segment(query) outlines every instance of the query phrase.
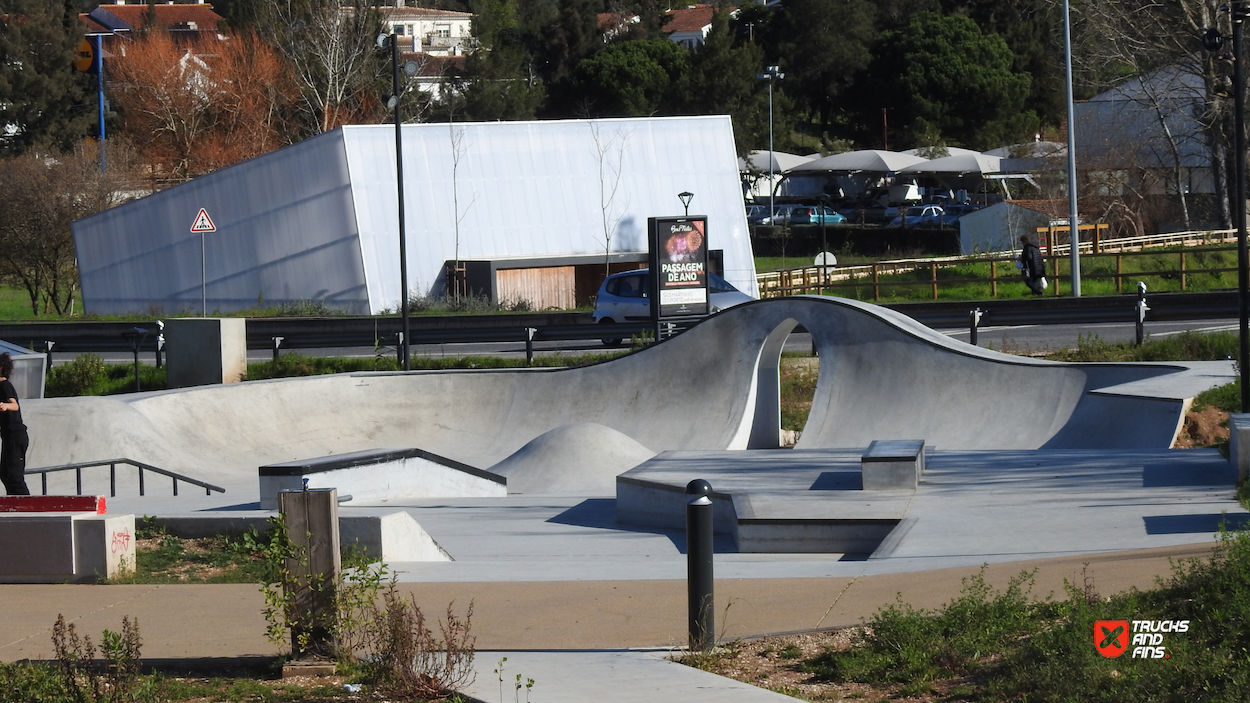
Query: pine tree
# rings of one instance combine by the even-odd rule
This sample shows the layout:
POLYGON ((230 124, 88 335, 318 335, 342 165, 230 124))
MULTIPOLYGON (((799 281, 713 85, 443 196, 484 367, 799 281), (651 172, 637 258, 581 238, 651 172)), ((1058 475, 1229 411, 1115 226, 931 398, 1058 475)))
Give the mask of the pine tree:
POLYGON ((23 153, 35 147, 48 147, 66 151, 90 132, 94 110, 93 102, 90 98, 90 77, 75 70, 72 64, 76 48, 84 36, 71 0, 0 0, 0 155, 11 156, 23 153))

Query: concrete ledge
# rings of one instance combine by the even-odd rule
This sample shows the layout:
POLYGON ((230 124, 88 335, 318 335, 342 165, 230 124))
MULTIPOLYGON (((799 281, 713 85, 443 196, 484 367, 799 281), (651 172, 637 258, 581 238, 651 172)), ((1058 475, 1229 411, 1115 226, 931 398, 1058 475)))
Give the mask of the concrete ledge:
POLYGON ((862 484, 864 490, 913 490, 917 487, 920 474, 924 472, 924 462, 925 456, 923 440, 874 440, 861 457, 862 484))
POLYGON ((1250 478, 1250 414, 1242 413, 1231 413, 1229 423, 1230 431, 1229 460, 1236 472, 1238 484, 1250 478))
POLYGON ((133 514, 108 516, 88 513, 19 513, 0 517, 0 583, 34 583, 91 582, 101 578, 109 578, 133 570, 135 562, 135 522, 133 514))
MULTIPOLYGON (((359 544, 367 554, 386 562, 453 561, 452 557, 406 512, 396 512, 382 515, 356 515, 339 517, 340 545, 359 544)), ((268 514, 252 512, 157 517, 154 524, 171 535, 182 538, 198 538, 224 534, 237 534, 254 529, 263 534, 269 530, 268 514)))
POLYGON ((507 495, 506 478, 417 448, 393 449, 368 450, 263 466, 259 468, 260 495, 261 509, 277 510, 277 494, 283 490, 302 490, 306 478, 309 488, 337 488, 340 496, 350 495, 355 503, 383 503, 394 500, 417 498, 480 497, 503 497, 507 495))
POLYGON ((106 514, 106 502, 104 496, 52 495, 31 495, 29 496, 10 496, 0 497, 0 513, 64 512, 93 512, 99 514, 106 514))

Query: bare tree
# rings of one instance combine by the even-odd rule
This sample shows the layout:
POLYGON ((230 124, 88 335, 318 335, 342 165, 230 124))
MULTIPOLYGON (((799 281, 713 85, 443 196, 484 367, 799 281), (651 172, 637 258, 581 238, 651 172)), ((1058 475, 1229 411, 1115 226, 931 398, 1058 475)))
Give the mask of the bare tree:
POLYGON ((118 204, 129 197, 125 192, 134 185, 127 156, 114 147, 109 154, 110 171, 103 174, 97 159, 80 151, 68 154, 39 154, 32 151, 20 157, 0 161, 0 190, 6 194, 0 201, 0 277, 27 290, 33 314, 67 314, 72 310, 79 286, 75 249, 71 227, 73 221, 118 204))
POLYGON ((1153 86, 1134 92, 1131 98, 1156 116, 1156 131, 1163 135, 1161 149, 1168 153, 1167 168, 1172 170, 1171 188, 1181 197, 1182 216, 1187 222, 1192 218, 1180 156, 1189 135, 1176 130, 1178 112, 1183 112, 1193 121, 1211 157, 1212 178, 1221 225, 1227 227, 1231 221, 1228 166, 1231 156, 1230 101, 1227 96, 1227 71, 1221 58, 1203 50, 1201 38, 1206 29, 1219 26, 1225 35, 1231 34, 1228 14, 1219 10, 1223 0, 1080 0, 1073 4, 1077 34, 1074 63, 1086 81, 1096 88, 1109 88, 1131 76, 1153 79, 1153 86))
POLYGON ((610 135, 604 135, 598 122, 590 120, 588 124, 591 132, 593 153, 597 163, 600 192, 601 221, 603 232, 602 239, 605 251, 605 277, 610 274, 610 261, 611 243, 616 228, 624 214, 624 206, 617 212, 616 201, 621 181, 625 148, 631 133, 620 128, 610 135))
POLYGON ((269 0, 273 21, 267 28, 277 46, 295 67, 300 90, 300 104, 306 126, 313 134, 325 132, 347 123, 376 121, 385 114, 379 98, 378 82, 386 66, 375 44, 376 36, 384 29, 377 9, 358 1, 342 8, 336 0, 311 0, 304 2, 269 0))
POLYGON ((453 122, 448 123, 453 165, 452 176, 453 196, 454 236, 454 279, 453 286, 454 294, 457 299, 462 296, 464 284, 462 273, 462 263, 460 259, 460 225, 469 210, 479 197, 475 191, 472 198, 462 211, 460 207, 460 200, 458 174, 461 162, 466 152, 466 147, 464 141, 466 131, 464 127, 457 128, 453 122))

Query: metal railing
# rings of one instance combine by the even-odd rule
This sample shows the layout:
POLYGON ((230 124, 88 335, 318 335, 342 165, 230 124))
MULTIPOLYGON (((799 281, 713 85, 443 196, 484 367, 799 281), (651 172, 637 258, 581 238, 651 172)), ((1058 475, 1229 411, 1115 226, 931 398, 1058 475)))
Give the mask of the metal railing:
POLYGON ((48 474, 66 471, 75 471, 76 495, 83 495, 82 480, 82 469, 100 466, 109 466, 110 484, 110 497, 116 497, 116 468, 118 464, 135 466, 138 470, 139 496, 145 496, 145 471, 172 478, 172 488, 174 497, 178 495, 179 481, 205 489, 205 495, 210 495, 214 491, 224 493, 226 489, 128 458, 118 458, 88 462, 80 462, 56 466, 27 469, 25 475, 40 474, 42 495, 48 495, 48 474))
MULTIPOLYGON (((999 264, 1008 263, 1014 265, 1016 254, 954 256, 894 260, 856 266, 827 267, 814 266, 757 274, 761 299, 788 295, 818 293, 828 289, 873 287, 873 300, 880 300, 881 288, 924 285, 931 286, 933 299, 937 299, 939 286, 984 283, 991 285, 991 297, 997 297, 997 284, 1020 281, 1017 273, 1000 277, 997 270, 999 264), (990 263, 989 278, 940 279, 937 271, 971 263, 990 263), (928 270, 930 280, 880 281, 881 277, 915 272, 919 270, 928 270)), ((1226 242, 1235 234, 1235 230, 1217 230, 1109 239, 1098 242, 1081 242, 1080 247, 1085 256, 1096 258, 1116 257, 1116 273, 1083 273, 1082 278, 1115 278, 1117 292, 1121 291, 1123 278, 1132 276, 1174 274, 1179 275, 1182 290, 1187 290, 1187 277, 1193 274, 1235 272, 1236 268, 1189 268, 1185 251, 1175 252, 1180 256, 1178 269, 1131 273, 1123 272, 1122 257, 1160 255, 1147 249, 1183 245, 1208 245, 1226 242)), ((1071 247, 1067 244, 1044 245, 1051 278, 1056 278, 1057 265, 1065 263, 1071 247)), ((1223 251, 1232 249, 1217 247, 1205 251, 1223 251)), ((1056 284, 1051 292, 1057 296, 1060 290, 1056 284)))

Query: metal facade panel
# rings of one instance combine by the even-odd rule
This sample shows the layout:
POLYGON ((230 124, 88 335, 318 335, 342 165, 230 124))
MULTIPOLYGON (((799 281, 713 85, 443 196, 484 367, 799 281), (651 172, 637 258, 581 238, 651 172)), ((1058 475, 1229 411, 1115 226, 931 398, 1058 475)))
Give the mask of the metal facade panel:
POLYGON ((73 227, 80 268, 84 307, 89 312, 103 314, 133 312, 167 314, 201 309, 201 241, 190 229, 200 208, 207 210, 217 231, 204 234, 207 312, 241 310, 257 305, 309 299, 322 300, 354 313, 370 311, 341 131, 328 133, 216 172, 75 222, 73 227))
MULTIPOLYGON (((753 296, 758 293, 730 120, 725 116, 405 125, 402 133, 409 287, 415 294, 442 294, 444 261, 457 259, 489 260, 603 254, 605 218, 611 227, 611 252, 646 252, 647 217, 682 214, 678 192, 694 192, 691 214, 708 215, 711 247, 725 250, 725 278, 753 296)), ((397 193, 393 125, 343 127, 364 260, 374 312, 399 302, 397 193)))

